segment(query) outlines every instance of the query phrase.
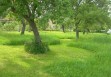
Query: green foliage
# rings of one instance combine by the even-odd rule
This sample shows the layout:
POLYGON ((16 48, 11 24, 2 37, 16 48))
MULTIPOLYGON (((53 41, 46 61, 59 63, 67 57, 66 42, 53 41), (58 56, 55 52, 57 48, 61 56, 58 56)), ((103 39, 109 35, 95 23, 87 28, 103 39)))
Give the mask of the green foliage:
POLYGON ((3 25, 0 21, 0 30, 2 30, 2 27, 3 25))
POLYGON ((36 20, 38 27, 42 30, 46 30, 46 29, 48 26, 49 17, 46 15, 45 16, 40 18, 37 20, 36 20))
POLYGON ((30 53, 35 54, 45 53, 50 50, 49 49, 49 48, 47 44, 46 43, 42 43, 41 45, 37 43, 33 42, 28 42, 26 43, 25 44, 25 50, 30 53))
POLYGON ((0 16, 4 14, 3 13, 7 11, 7 10, 10 6, 10 2, 12 1, 8 0, 0 0, 0 16))
POLYGON ((17 32, 18 28, 19 24, 20 25, 18 22, 14 21, 12 22, 6 22, 2 27, 1 26, 2 30, 7 31, 15 31, 16 30, 17 32))
POLYGON ((74 15, 75 25, 79 27, 79 29, 84 29, 97 30, 106 29, 104 28, 110 26, 110 22, 109 24, 110 18, 109 19, 108 9, 110 7, 108 7, 110 3, 108 2, 110 1, 104 0, 100 0, 102 1, 97 0, 93 1, 94 0, 88 0, 82 1, 84 0, 79 0, 79 2, 75 1, 77 3, 74 3, 76 8, 74 10, 74 15), (106 26, 104 25, 107 24, 106 26))

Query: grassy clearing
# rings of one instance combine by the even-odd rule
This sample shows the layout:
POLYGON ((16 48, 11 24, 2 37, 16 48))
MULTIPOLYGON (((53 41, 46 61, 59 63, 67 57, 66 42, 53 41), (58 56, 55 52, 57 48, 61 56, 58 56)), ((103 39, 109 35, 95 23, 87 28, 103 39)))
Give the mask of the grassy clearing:
POLYGON ((24 51, 24 42, 33 39, 32 33, 27 33, 23 36, 20 36, 20 34, 16 32, 9 32, 11 33, 4 32, 0 32, 0 77, 111 77, 111 68, 110 70, 111 64, 111 37, 110 35, 102 34, 94 34, 96 33, 85 35, 79 35, 81 36, 79 40, 77 41, 75 40, 74 33, 70 33, 54 32, 46 32, 42 31, 40 33, 43 40, 44 41, 48 43, 50 48, 50 52, 48 52, 45 54, 40 54, 36 55, 30 54, 24 51), (56 43, 55 41, 56 39, 56 43))

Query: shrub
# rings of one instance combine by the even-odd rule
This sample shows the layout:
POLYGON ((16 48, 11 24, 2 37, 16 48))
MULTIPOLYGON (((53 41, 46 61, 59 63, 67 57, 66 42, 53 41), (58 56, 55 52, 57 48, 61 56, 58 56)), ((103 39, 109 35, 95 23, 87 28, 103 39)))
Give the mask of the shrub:
POLYGON ((3 25, 0 21, 0 30, 3 30, 1 29, 3 25))
POLYGON ((33 54, 37 54, 44 53, 50 50, 49 49, 49 48, 47 44, 45 43, 40 44, 33 42, 28 42, 26 43, 25 44, 25 48, 26 52, 32 53, 33 54))
POLYGON ((7 31, 14 31, 19 29, 17 28, 19 24, 15 21, 11 22, 8 22, 6 23, 2 26, 2 30, 7 31))

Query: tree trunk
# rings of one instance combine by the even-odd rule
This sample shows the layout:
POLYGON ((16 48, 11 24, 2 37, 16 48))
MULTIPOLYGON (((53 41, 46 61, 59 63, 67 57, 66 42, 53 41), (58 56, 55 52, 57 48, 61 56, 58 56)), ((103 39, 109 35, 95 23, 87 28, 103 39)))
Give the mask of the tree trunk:
POLYGON ((76 40, 80 39, 79 38, 79 31, 78 27, 81 20, 79 20, 79 21, 75 23, 76 30, 75 28, 76 32, 76 40))
POLYGON ((20 32, 20 28, 21 28, 19 24, 18 31, 19 32, 20 32))
POLYGON ((76 30, 75 28, 76 34, 76 40, 80 39, 79 38, 79 34, 78 25, 76 23, 75 27, 76 25, 76 30))
POLYGON ((22 21, 21 19, 22 25, 21 35, 24 35, 25 30, 26 26, 24 18, 22 21))
POLYGON ((84 36, 86 32, 86 31, 84 28, 83 33, 84 36))
POLYGON ((41 44, 41 40, 38 30, 38 28, 37 28, 35 23, 34 20, 30 20, 29 22, 28 20, 30 27, 31 27, 35 38, 35 42, 39 44, 41 44))
POLYGON ((76 40, 80 39, 79 38, 79 31, 80 30, 76 29, 76 40))
POLYGON ((65 34, 65 28, 63 24, 62 26, 62 30, 65 34))

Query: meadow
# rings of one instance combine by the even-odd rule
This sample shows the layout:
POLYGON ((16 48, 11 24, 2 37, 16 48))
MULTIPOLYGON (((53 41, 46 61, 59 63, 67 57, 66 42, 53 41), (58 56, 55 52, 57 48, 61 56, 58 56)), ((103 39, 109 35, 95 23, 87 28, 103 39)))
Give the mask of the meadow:
POLYGON ((18 32, 0 32, 0 77, 111 77, 111 35, 109 35, 102 33, 91 33, 83 35, 84 34, 80 33, 80 38, 79 40, 75 40, 75 33, 73 32, 67 32, 65 33, 57 31, 40 31, 40 33, 42 40, 48 44, 50 49, 50 51, 44 54, 31 54, 27 53, 24 49, 24 44, 26 41, 30 41, 33 40, 33 36, 31 32, 26 32, 25 35, 20 35, 20 33, 18 32))

